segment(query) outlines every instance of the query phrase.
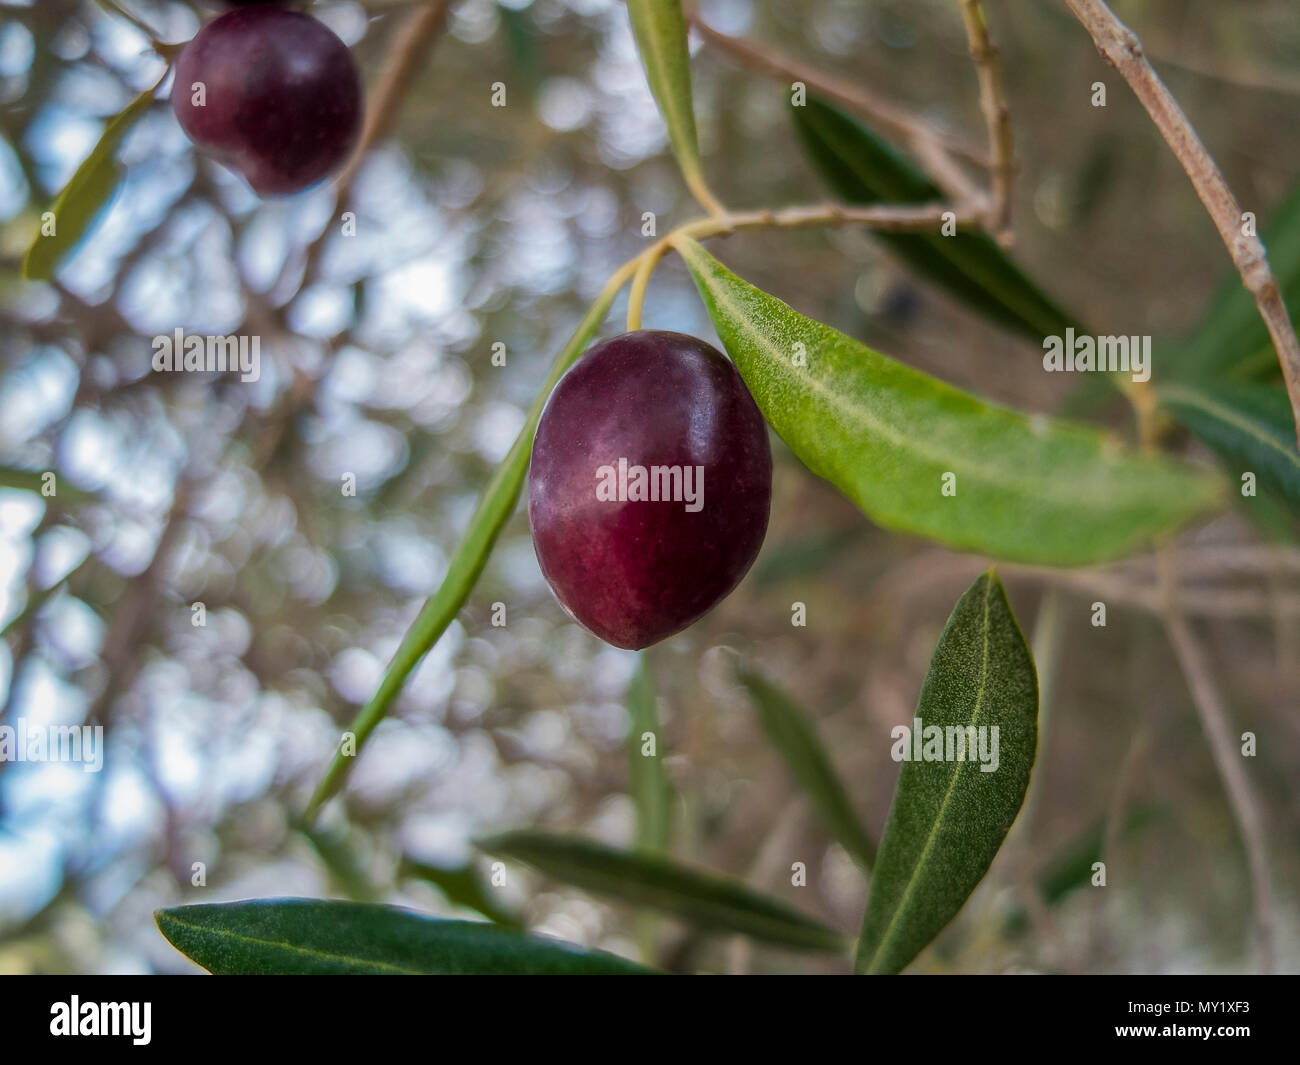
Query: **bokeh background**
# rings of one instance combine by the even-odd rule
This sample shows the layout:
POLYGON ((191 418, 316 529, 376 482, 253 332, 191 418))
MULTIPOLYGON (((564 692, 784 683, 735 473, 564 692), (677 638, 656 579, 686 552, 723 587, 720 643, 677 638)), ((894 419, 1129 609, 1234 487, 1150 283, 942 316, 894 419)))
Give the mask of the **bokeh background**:
MULTIPOLYGON (((393 132, 364 163, 352 192, 359 235, 318 241, 336 207, 330 188, 262 203, 232 174, 194 154, 162 99, 124 141, 125 180, 99 228, 49 285, 18 282, 17 266, 44 210, 116 112, 163 70, 137 30, 86 1, 0 0, 0 711, 5 722, 103 724, 105 767, 0 763, 0 973, 195 971, 154 930, 158 906, 268 895, 353 896, 466 917, 428 868, 482 873, 470 840, 498 829, 539 826, 630 844, 625 694, 637 657, 602 645, 566 619, 539 575, 522 512, 515 514, 466 609, 416 673, 311 837, 294 819, 446 561, 494 464, 504 456, 553 357, 613 268, 643 248, 642 212, 655 211, 661 232, 696 213, 681 186, 620 5, 612 0, 464 0, 407 94, 393 132), (151 338, 174 331, 261 336, 262 379, 150 373, 151 338), (45 470, 59 475, 54 500, 31 490, 45 470), (489 624, 496 601, 508 604, 507 626, 489 624), (507 84, 507 107, 489 104, 496 81, 507 84), (205 603, 207 626, 191 625, 192 603, 205 603)), ((1045 731, 1027 808, 983 886, 915 968, 925 971, 1235 971, 1252 969, 1250 888, 1242 846, 1178 664, 1150 607, 1151 559, 1097 574, 1002 573, 1043 672, 1045 731), (1044 901, 1036 884, 1091 833, 1107 838, 1108 884, 1044 901), (1108 604, 1106 628, 1089 623, 1097 600, 1108 604)), ((818 825, 733 679, 736 656, 760 666, 812 715, 869 827, 880 830, 896 779, 888 729, 909 719, 936 639, 956 598, 987 563, 880 530, 777 445, 772 527, 752 575, 713 615, 650 653, 673 797, 675 855, 743 879, 854 932, 865 892, 852 862, 818 825), (808 626, 791 627, 791 603, 807 604, 808 626), (808 886, 790 886, 794 861, 807 863, 808 886)), ((1017 135, 1016 258, 1062 302, 1101 331, 1175 339, 1193 328, 1230 268, 1221 243, 1173 157, 1062 3, 988 0, 1017 135), (1108 107, 1089 106, 1095 80, 1108 84, 1108 107)), ((1268 830, 1278 968, 1300 969, 1297 911, 1300 628, 1300 549, 1266 542, 1245 513, 1228 513, 1180 539, 1180 575, 1234 728, 1260 737, 1248 770, 1268 830)), ((865 231, 738 234, 712 249, 748 280, 896 357, 1011 406, 1056 412, 1076 382, 1041 372, 1041 353, 913 278, 865 231)), ((1265 220, 1300 177, 1300 24, 1293 1, 1133 0, 1115 8, 1140 34, 1245 206, 1265 220)), ((960 14, 951 0, 706 0, 708 22, 875 89, 978 142, 983 132, 960 14)), ((693 64, 702 141, 712 186, 734 208, 823 201, 828 195, 803 158, 788 116, 788 90, 701 46, 693 64)), ((536 931, 632 955, 633 916, 515 868, 494 900, 536 931)), ((669 921, 661 927, 660 962, 713 971, 838 971, 839 963, 687 935, 669 921)), ((373 84, 404 5, 376 0, 311 6, 351 45, 373 84)), ((680 262, 666 260, 648 293, 646 325, 714 336, 680 262)), ((212 9, 176 0, 128 0, 169 41, 187 40, 212 9)), ((1090 414, 1132 435, 1126 410, 1102 405, 1090 414)), ((621 299, 602 332, 621 331, 621 299)))

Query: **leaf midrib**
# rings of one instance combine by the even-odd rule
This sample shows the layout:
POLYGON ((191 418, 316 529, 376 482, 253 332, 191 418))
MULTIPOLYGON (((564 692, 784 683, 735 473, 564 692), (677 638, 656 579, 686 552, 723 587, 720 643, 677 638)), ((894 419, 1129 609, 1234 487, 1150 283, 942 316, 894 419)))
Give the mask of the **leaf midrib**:
MULTIPOLYGON (((943 799, 937 816, 920 855, 906 885, 902 896, 874 952, 864 968, 871 971, 894 935, 900 916, 906 909, 920 874, 926 863, 943 822, 946 810, 956 785, 968 763, 964 761, 958 763, 943 799)), ((980 683, 975 702, 975 709, 970 721, 971 726, 975 726, 979 719, 987 686, 990 626, 989 621, 989 609, 993 583, 987 576, 983 606, 983 639, 980 683)))
MULTIPOLYGON (((677 149, 690 158, 679 161, 682 166, 695 170, 695 154, 698 150, 697 144, 690 143, 695 133, 693 115, 688 108, 684 113, 679 102, 672 90, 671 69, 664 37, 657 20, 648 9, 642 8, 647 48, 642 51, 643 59, 647 58, 653 63, 658 84, 662 92, 662 97, 659 101, 665 112, 665 120, 671 141, 683 140, 677 149)), ((652 94, 659 98, 661 94, 655 92, 652 84, 652 94)))
MULTIPOLYGON (((988 464, 979 464, 969 467, 963 463, 961 452, 935 452, 927 449, 919 438, 908 437, 891 425, 876 418, 866 408, 842 399, 818 377, 809 374, 799 378, 783 374, 784 380, 796 382, 796 388, 815 392, 818 399, 865 427, 897 452, 915 455, 924 460, 952 466, 965 479, 989 485, 1019 499, 1030 499, 1039 503, 1046 497, 1056 506, 1068 512, 1096 513, 1098 508, 1088 504, 1075 489, 1078 482, 1072 478, 1048 477, 1032 483, 997 479, 980 473, 988 464)), ((769 359, 776 367, 783 364, 778 352, 757 329, 751 327, 749 318, 725 290, 711 285, 712 296, 723 306, 737 326, 768 354, 769 359)), ((1118 465, 1099 448, 1097 458, 1100 463, 1112 467, 1118 465)), ((1135 493, 1138 501, 1150 501, 1149 489, 1135 493)))
POLYGON ((1169 386, 1161 391, 1167 402, 1180 403, 1204 411, 1241 430, 1270 449, 1279 453, 1296 469, 1300 471, 1300 453, 1293 452, 1279 442, 1276 438, 1260 429, 1258 424, 1243 417, 1236 412, 1199 393, 1180 386, 1169 386))
POLYGON ((224 938, 246 944, 283 949, 290 952, 324 960, 348 962, 400 974, 421 975, 421 970, 401 967, 385 962, 301 946, 285 941, 253 937, 222 928, 216 928, 168 915, 167 922, 188 930, 224 938))

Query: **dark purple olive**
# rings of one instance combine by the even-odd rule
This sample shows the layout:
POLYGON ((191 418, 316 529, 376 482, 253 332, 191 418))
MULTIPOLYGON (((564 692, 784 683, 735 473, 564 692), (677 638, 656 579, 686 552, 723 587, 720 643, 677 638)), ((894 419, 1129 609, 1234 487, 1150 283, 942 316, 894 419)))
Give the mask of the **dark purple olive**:
POLYGON ((734 366, 712 346, 682 333, 646 330, 623 334, 595 345, 580 358, 555 387, 542 414, 533 445, 529 478, 529 515, 533 541, 541 569, 563 607, 583 626, 612 645, 630 649, 644 648, 688 627, 732 591, 749 569, 763 541, 769 516, 772 462, 765 422, 734 366))
POLYGON ((291 194, 318 183, 342 167, 357 144, 363 117, 363 94, 360 72, 346 45, 322 23, 303 13, 261 4, 230 11, 204 26, 179 54, 171 103, 179 123, 195 144, 242 174, 255 191, 264 196, 291 194))

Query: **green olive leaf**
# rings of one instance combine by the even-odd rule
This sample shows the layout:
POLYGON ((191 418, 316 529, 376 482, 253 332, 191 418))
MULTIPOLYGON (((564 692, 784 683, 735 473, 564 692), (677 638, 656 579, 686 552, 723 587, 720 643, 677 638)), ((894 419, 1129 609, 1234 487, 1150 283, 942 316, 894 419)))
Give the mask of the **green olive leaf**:
MULTIPOLYGON (((1281 378, 1276 352, 1252 295, 1245 287, 1237 270, 1229 269, 1211 308, 1192 333, 1163 358, 1158 350, 1154 359, 1182 381, 1196 378, 1215 381, 1226 377, 1261 380, 1281 378)), ((1294 322, 1300 305, 1300 183, 1258 233, 1267 250, 1270 267, 1294 322)))
POLYGON ((1038 679, 1030 651, 997 577, 988 570, 959 599, 936 646, 908 735, 895 734, 894 756, 904 761, 882 838, 857 953, 858 972, 899 973, 955 916, 987 871, 1022 805, 1037 751, 1038 679), (938 747, 925 746, 937 734, 938 747), (971 757, 976 738, 979 758, 971 757))
MULTIPOLYGON (((1067 327, 1079 324, 1040 289, 987 233, 959 232, 949 236, 938 233, 880 233, 878 238, 921 276, 944 288, 965 303, 1040 343, 1048 335, 1063 335, 1067 327)), ((939 189, 890 145, 834 107, 811 97, 805 105, 790 109, 807 157, 841 200, 854 204, 935 202, 943 197, 939 189)))
POLYGON ((649 970, 614 955, 584 951, 555 940, 527 937, 490 924, 436 919, 392 906, 308 899, 260 899, 230 903, 187 906, 156 911, 155 920, 162 936, 188 957, 213 974, 457 974, 598 974, 605 975, 648 974, 649 970))
POLYGON ((1083 565, 1121 556, 1222 502, 1222 484, 1208 472, 1171 459, 1129 451, 1096 429, 1042 416, 1031 417, 993 405, 887 357, 792 308, 735 276, 692 240, 676 242, 693 276, 718 334, 766 419, 801 461, 850 497, 868 516, 885 527, 930 538, 951 547, 1006 559, 1056 565, 1083 565))
POLYGON ((786 694, 758 673, 742 669, 740 679, 750 696, 762 726, 774 746, 785 760, 792 775, 807 794, 824 824, 857 863, 869 872, 875 859, 875 846, 853 808, 851 801, 811 723, 786 694))
POLYGON ((39 231, 25 253, 21 275, 28 280, 50 280, 59 261, 74 249, 95 224, 117 189, 121 174, 115 159, 117 148, 126 134, 153 102, 155 88, 138 95, 127 107, 108 122, 98 142, 57 197, 50 209, 54 219, 54 232, 48 236, 39 231))
POLYGON ((806 951, 843 951, 848 946, 844 936, 813 918, 780 902, 757 893, 741 883, 712 873, 683 866, 658 855, 618 850, 585 840, 537 832, 512 832, 476 843, 481 850, 494 855, 523 862, 551 878, 614 901, 675 916, 706 932, 737 933, 769 943, 806 951))
POLYGON ((668 849, 670 825, 670 789, 663 763, 662 738, 659 727, 653 678, 650 672, 647 654, 643 651, 638 656, 638 666, 627 691, 627 707, 630 724, 628 742, 629 778, 637 816, 636 841, 639 848, 662 853, 668 849), (646 753, 646 735, 653 738, 653 753, 646 753))
POLYGON ((433 866, 404 855, 399 864, 398 876, 423 880, 435 886, 450 903, 474 910, 496 924, 507 928, 518 929, 522 927, 519 918, 512 912, 503 908, 494 896, 498 894, 486 881, 472 862, 450 867, 433 866))
POLYGON ((617 274, 585 315, 551 367, 550 375, 530 410, 517 437, 486 488, 437 590, 425 603, 400 644, 375 693, 358 714, 348 729, 355 737, 356 749, 351 755, 339 750, 314 792, 302 817, 309 825, 321 807, 343 785, 365 741, 384 717, 418 663, 440 638, 464 604, 482 572, 503 526, 512 514, 526 478, 533 437, 544 404, 556 382, 585 349, 605 317, 622 283, 617 274))
POLYGON ((687 185, 694 189, 703 186, 702 173, 692 99, 687 31, 680 0, 629 0, 627 4, 634 36, 650 88, 665 122, 674 154, 687 185))
POLYGON ((1155 394, 1162 407, 1225 460, 1234 478, 1248 471, 1257 474, 1260 485, 1277 493, 1293 508, 1300 508, 1300 462, 1291 407, 1284 386, 1246 380, 1224 379, 1212 383, 1189 381, 1160 387, 1155 394))
MULTIPOLYGON (((1046 862, 1034 879, 1033 887, 1045 907, 1056 906, 1091 881, 1095 874, 1094 865, 1102 859, 1106 830, 1106 819, 1101 817, 1080 834, 1072 839, 1046 862)), ((1141 805, 1129 811, 1120 826, 1118 836, 1122 839, 1132 836, 1155 820, 1159 812, 1158 808, 1150 805, 1141 805)), ((1017 907, 1008 913, 1003 923, 1003 935, 1018 936, 1030 928, 1030 918, 1027 909, 1017 907)))

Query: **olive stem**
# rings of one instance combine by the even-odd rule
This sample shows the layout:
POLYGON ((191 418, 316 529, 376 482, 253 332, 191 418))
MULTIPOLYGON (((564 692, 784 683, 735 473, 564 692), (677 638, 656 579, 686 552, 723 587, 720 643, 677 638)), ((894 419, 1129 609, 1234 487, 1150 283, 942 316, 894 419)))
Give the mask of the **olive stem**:
POLYGON ((1011 216, 1011 191, 1015 168, 1014 157, 1014 142, 1005 87, 998 49, 991 41, 985 16, 980 0, 961 0, 961 9, 970 51, 979 84, 980 105, 985 119, 990 150, 991 194, 986 227, 1002 247, 1009 246, 1012 237, 1011 216))
POLYGON ((679 226, 634 259, 635 270, 629 294, 626 322, 627 332, 640 330, 646 292, 655 268, 669 248, 678 249, 680 240, 726 236, 740 229, 783 229, 822 226, 831 227, 852 224, 864 224, 882 231, 895 232, 933 231, 949 221, 959 230, 979 227, 980 221, 975 213, 962 215, 949 206, 940 203, 911 206, 883 205, 856 207, 838 204, 810 205, 732 213, 727 212, 691 220, 679 226))
POLYGON ((656 266, 668 249, 672 235, 659 241, 636 259, 638 264, 630 288, 626 324, 628 333, 641 329, 642 314, 645 297, 649 282, 656 266))

